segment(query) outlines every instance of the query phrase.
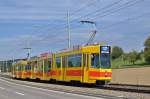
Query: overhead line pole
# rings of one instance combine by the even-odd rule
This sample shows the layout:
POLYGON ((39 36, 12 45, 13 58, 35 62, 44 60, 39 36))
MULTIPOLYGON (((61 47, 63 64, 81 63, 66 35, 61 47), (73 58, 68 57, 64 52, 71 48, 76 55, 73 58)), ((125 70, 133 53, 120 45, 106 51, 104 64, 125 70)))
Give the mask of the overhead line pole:
POLYGON ((28 50, 27 57, 28 61, 30 59, 31 49, 30 47, 27 47, 22 49, 28 50))
POLYGON ((30 46, 29 38, 27 41, 27 47, 26 47, 22 49, 27 50, 27 60, 30 60, 31 54, 31 50, 32 48, 30 46))
POLYGON ((68 30, 68 48, 72 47, 71 46, 71 38, 70 25, 70 15, 68 10, 67 15, 67 21, 68 27, 67 32, 68 30))

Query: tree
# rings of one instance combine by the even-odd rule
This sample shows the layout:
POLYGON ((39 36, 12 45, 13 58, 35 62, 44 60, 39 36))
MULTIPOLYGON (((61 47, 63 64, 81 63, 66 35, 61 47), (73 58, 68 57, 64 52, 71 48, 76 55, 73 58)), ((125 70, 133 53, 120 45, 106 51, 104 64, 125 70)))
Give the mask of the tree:
POLYGON ((149 37, 145 40, 144 44, 145 48, 150 48, 150 37, 149 37))
POLYGON ((132 52, 128 53, 128 61, 134 64, 135 64, 136 60, 137 62, 138 57, 138 53, 134 50, 132 52))
POLYGON ((144 49, 144 57, 146 62, 149 63, 150 63, 150 37, 149 37, 145 40, 144 44, 145 48, 144 49))
POLYGON ((144 55, 145 59, 146 62, 149 63, 150 63, 150 49, 145 49, 144 55))
POLYGON ((117 47, 119 46, 114 46, 112 50, 112 59, 114 59, 118 58, 124 53, 122 49, 123 48, 117 47))
POLYGON ((142 52, 138 52, 140 53, 137 53, 137 60, 141 60, 142 58, 142 52))
POLYGON ((122 58, 125 64, 128 60, 128 56, 129 57, 128 53, 124 53, 122 56, 122 58))

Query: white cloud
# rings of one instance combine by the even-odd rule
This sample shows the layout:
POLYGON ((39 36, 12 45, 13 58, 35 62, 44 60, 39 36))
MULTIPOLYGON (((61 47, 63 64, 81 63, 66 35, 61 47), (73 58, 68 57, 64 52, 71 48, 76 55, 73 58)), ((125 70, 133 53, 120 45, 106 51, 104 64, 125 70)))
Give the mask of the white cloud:
MULTIPOLYGON (((41 53, 39 52, 51 49, 61 49, 62 47, 66 47, 67 43, 67 29, 65 30, 64 24, 66 24, 66 13, 69 8, 71 14, 79 9, 83 7, 84 9, 77 12, 72 17, 71 15, 71 20, 77 17, 80 17, 103 7, 117 0, 93 0, 95 1, 87 0, 79 0, 81 1, 75 0, 0 0, 0 21, 1 19, 0 25, 3 27, 0 29, 0 33, 14 33, 13 37, 7 36, 1 37, 0 42, 1 49, 0 50, 2 56, 6 55, 10 50, 14 49, 20 49, 26 46, 29 39, 29 41, 35 52, 33 53, 41 53), (30 28, 34 25, 40 25, 43 24, 50 24, 47 26, 52 28, 46 31, 42 28, 43 30, 39 32, 37 28, 30 28), (88 3, 96 2, 93 5, 85 7, 88 3), (25 20, 21 22, 17 20, 25 20), (34 20, 32 24, 30 22, 34 20), (31 33, 33 31, 36 33, 31 33)), ((141 37, 145 39, 149 34, 141 34, 148 30, 149 24, 149 16, 142 18, 139 22, 139 20, 127 22, 123 23, 124 24, 115 25, 111 28, 107 28, 104 30, 99 32, 96 36, 95 40, 100 41, 108 41, 110 44, 114 45, 118 44, 125 48, 129 44, 130 49, 134 48, 138 49, 142 48, 141 37), (141 31, 142 32, 136 35, 137 31, 141 31), (132 41, 133 37, 136 41, 132 41)), ((150 8, 148 0, 144 0, 144 2, 126 9, 120 11, 112 15, 109 15, 103 18, 100 17, 95 20, 98 24, 98 28, 109 25, 128 18, 134 16, 139 15, 143 13, 148 12, 150 8)), ((86 43, 89 37, 89 32, 91 28, 81 25, 78 26, 80 19, 76 19, 74 23, 71 24, 71 35, 73 44, 77 44, 86 43)), ((17 52, 22 54, 20 56, 26 54, 23 51, 17 52)), ((91 18, 95 15, 93 14, 88 18, 91 18)), ((130 0, 124 0, 125 3, 130 0)), ((81 19, 85 19, 85 17, 81 19)), ((9 57, 9 55, 6 56, 9 57)))

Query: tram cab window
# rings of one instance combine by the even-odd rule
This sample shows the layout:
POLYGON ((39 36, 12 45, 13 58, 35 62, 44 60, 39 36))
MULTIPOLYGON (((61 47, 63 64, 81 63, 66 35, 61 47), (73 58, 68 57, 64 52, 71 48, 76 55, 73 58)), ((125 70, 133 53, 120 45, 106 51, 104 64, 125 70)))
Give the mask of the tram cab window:
POLYGON ((61 59, 62 58, 58 57, 56 59, 56 67, 59 68, 61 67, 61 59))
POLYGON ((100 68, 99 55, 100 54, 95 53, 93 54, 91 54, 91 68, 100 68))

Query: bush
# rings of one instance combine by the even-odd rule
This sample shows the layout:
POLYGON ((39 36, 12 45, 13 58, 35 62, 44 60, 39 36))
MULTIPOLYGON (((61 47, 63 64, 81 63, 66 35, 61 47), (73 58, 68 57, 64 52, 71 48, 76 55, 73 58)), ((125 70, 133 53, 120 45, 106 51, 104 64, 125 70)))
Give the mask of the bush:
POLYGON ((137 60, 138 58, 139 57, 137 52, 135 51, 133 51, 128 54, 128 58, 129 62, 133 63, 134 65, 137 60))
POLYGON ((149 63, 150 63, 150 37, 146 39, 144 43, 145 48, 144 51, 144 57, 146 62, 149 63))
POLYGON ((150 49, 145 48, 144 54, 145 60, 147 63, 150 63, 150 49))
POLYGON ((118 58, 124 53, 122 49, 123 48, 117 47, 119 46, 114 46, 112 50, 112 59, 114 59, 118 58))

